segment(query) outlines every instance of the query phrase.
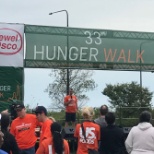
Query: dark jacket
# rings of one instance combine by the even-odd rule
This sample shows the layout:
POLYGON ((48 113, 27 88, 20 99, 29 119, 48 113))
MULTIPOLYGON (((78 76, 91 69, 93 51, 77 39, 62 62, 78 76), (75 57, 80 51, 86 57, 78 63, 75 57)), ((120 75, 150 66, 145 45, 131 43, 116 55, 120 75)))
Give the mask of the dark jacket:
POLYGON ((19 151, 18 146, 16 142, 15 138, 9 131, 3 130, 2 131, 4 135, 4 142, 1 148, 1 149, 5 151, 9 154, 11 154, 10 152, 11 150, 12 154, 19 154, 19 151))
POLYGON ((107 127, 101 128, 101 144, 99 148, 100 150, 100 154, 125 154, 124 137, 124 133, 122 129, 115 125, 108 125, 107 127))

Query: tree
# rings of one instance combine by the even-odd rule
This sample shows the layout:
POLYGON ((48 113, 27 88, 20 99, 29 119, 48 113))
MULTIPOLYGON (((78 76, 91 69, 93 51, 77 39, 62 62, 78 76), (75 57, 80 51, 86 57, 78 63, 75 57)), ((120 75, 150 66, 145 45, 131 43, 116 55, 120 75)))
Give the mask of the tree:
MULTIPOLYGON (((93 71, 85 70, 79 70, 69 69, 69 84, 72 89, 73 87, 74 92, 78 99, 78 103, 79 107, 80 108, 85 105, 87 100, 89 99, 84 93, 91 90, 93 90, 98 86, 94 83, 96 82, 91 78, 93 74, 93 71)), ((47 88, 46 87, 45 92, 48 92, 49 96, 52 100, 53 102, 50 104, 56 108, 60 109, 64 109, 64 103, 63 105, 65 94, 66 96, 66 92, 67 78, 66 69, 54 69, 49 75, 54 78, 53 82, 49 84, 47 88)))
POLYGON ((105 89, 104 89, 102 93, 107 96, 108 96, 110 100, 109 101, 112 107, 116 108, 116 112, 119 117, 128 118, 138 118, 141 111, 146 110, 151 110, 151 103, 153 92, 150 92, 148 88, 143 87, 139 87, 141 86, 135 82, 130 82, 132 83, 119 84, 119 83, 115 85, 107 84, 105 89))

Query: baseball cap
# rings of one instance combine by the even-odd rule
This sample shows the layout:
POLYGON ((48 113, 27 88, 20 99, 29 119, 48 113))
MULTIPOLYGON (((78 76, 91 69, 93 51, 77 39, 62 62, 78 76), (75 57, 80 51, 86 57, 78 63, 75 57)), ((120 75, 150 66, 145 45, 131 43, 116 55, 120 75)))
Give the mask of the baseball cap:
POLYGON ((36 115, 38 113, 42 113, 43 111, 46 116, 47 114, 47 109, 43 106, 37 106, 35 110, 36 115))
POLYGON ((25 108, 24 104, 17 104, 15 107, 16 112, 18 110, 23 110, 21 109, 25 108))

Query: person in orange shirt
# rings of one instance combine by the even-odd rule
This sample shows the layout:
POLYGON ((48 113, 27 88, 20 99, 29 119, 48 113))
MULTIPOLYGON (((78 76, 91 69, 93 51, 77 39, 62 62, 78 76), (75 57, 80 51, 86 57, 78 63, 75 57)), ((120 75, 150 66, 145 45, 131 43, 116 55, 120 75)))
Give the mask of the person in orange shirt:
POLYGON ((72 126, 75 127, 76 115, 76 113, 78 109, 77 101, 77 97, 74 95, 73 94, 73 90, 74 89, 70 88, 69 93, 69 95, 65 96, 64 101, 64 105, 66 109, 64 110, 66 111, 65 118, 65 127, 68 127, 68 122, 72 122, 72 126))
POLYGON ((100 126, 92 121, 92 119, 94 115, 94 111, 92 107, 86 107, 82 109, 82 115, 84 119, 83 126, 85 133, 86 141, 85 139, 82 131, 81 124, 77 124, 75 129, 74 136, 75 137, 78 139, 78 143, 77 154, 88 154, 88 149, 93 149, 97 151, 98 151, 98 142, 100 139, 100 126))
POLYGON ((18 117, 12 121, 10 129, 10 133, 15 136, 15 138, 17 142, 20 152, 20 154, 35 154, 35 144, 37 139, 35 135, 35 129, 38 123, 38 122, 35 115, 33 114, 27 114, 26 111, 25 106, 22 104, 17 104, 15 108, 18 117))
POLYGON ((40 138, 39 145, 40 145, 43 140, 48 138, 51 137, 50 127, 53 122, 52 120, 47 117, 47 111, 45 107, 43 106, 37 106, 35 110, 35 113, 37 118, 39 122, 41 122, 40 138))
POLYGON ((61 134, 62 129, 60 124, 56 122, 52 122, 54 123, 51 126, 51 130, 50 130, 51 132, 50 133, 52 134, 50 138, 43 140, 41 144, 38 149, 37 148, 36 154, 70 154, 68 142, 64 139, 63 138, 61 134))

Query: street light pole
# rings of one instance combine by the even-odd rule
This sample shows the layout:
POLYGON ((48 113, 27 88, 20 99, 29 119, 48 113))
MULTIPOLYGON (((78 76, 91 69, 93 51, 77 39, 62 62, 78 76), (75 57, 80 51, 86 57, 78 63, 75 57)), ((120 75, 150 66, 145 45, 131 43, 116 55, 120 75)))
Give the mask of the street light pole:
MULTIPOLYGON (((141 57, 140 58, 140 90, 141 88, 140 95, 140 104, 142 107, 142 70, 141 61, 141 57)), ((140 45, 140 50, 139 48, 140 52, 139 50, 140 54, 141 55, 142 49, 142 47, 144 44, 153 43, 154 41, 143 41, 145 42, 141 42, 140 45)))
MULTIPOLYGON (((142 105, 142 71, 141 60, 141 56, 140 58, 140 108, 142 105)), ((142 46, 144 43, 143 41, 140 45, 140 52, 139 50, 140 54, 141 55, 142 46)))
MULTIPOLYGON (((68 32, 69 22, 69 18, 68 11, 66 10, 62 10, 58 11, 49 13, 49 15, 53 15, 53 14, 61 12, 65 12, 66 13, 67 21, 67 63, 69 60, 69 41, 68 32)), ((66 90, 68 96, 69 93, 69 70, 67 67, 66 71, 67 79, 67 83, 66 90)))

